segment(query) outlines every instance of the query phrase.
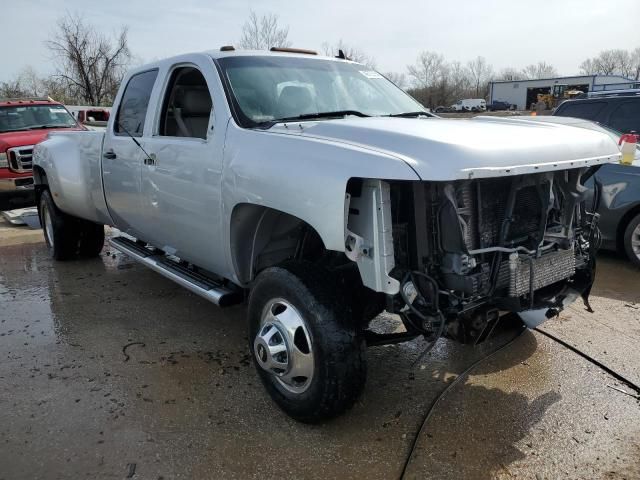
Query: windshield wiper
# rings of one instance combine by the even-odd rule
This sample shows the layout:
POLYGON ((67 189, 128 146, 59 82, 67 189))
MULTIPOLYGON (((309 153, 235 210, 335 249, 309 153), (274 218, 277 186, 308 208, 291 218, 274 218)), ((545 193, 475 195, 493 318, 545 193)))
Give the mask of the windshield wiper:
POLYGON ((74 126, 68 125, 60 125, 44 124, 46 125, 41 125, 33 126, 26 128, 29 130, 41 129, 52 128, 71 128, 74 126))
POLYGON ((394 114, 385 115, 385 116, 390 117, 410 118, 414 117, 423 116, 430 118, 433 116, 429 113, 424 111, 416 111, 414 112, 405 112, 394 114))
POLYGON ((342 117, 350 115, 361 117, 370 117, 370 115, 365 114, 361 112, 354 110, 342 110, 338 111, 321 112, 302 114, 297 116, 281 118, 276 119, 269 121, 273 123, 278 123, 292 121, 315 119, 326 118, 331 118, 342 117))

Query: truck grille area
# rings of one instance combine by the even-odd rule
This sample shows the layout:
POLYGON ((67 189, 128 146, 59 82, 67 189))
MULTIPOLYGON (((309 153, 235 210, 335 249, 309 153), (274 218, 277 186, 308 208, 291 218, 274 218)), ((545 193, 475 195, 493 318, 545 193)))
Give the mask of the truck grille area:
POLYGON ((10 170, 19 173, 26 173, 32 171, 33 149, 33 145, 28 146, 14 147, 8 149, 7 151, 9 162, 9 166, 10 170))

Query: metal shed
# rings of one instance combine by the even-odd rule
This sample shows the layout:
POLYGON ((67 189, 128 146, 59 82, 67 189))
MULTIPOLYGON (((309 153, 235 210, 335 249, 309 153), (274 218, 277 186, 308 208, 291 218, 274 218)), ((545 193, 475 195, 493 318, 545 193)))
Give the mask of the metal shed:
POLYGON ((537 100, 537 93, 550 93, 554 84, 567 84, 569 90, 581 90, 585 92, 591 91, 610 90, 624 88, 639 88, 633 85, 640 85, 640 82, 625 77, 613 75, 590 75, 588 76, 571 76, 542 79, 536 79, 512 81, 494 81, 490 83, 489 103, 496 101, 502 101, 517 105, 518 109, 524 110, 537 100))

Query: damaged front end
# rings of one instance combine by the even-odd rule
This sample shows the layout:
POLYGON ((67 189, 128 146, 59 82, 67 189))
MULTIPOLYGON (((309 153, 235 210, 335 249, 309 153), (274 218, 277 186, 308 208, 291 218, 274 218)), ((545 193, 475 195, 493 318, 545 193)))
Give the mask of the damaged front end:
POLYGON ((393 182, 354 179, 349 183, 346 206, 347 210, 346 247, 348 257, 357 262, 365 286, 387 294, 387 310, 400 315, 409 332, 435 338, 441 334, 465 343, 477 343, 488 336, 502 315, 509 312, 517 313, 531 329, 556 314, 581 295, 588 306, 588 296, 594 279, 595 255, 600 239, 594 205, 585 205, 587 190, 580 180, 588 169, 583 168, 504 177, 434 182, 393 182))

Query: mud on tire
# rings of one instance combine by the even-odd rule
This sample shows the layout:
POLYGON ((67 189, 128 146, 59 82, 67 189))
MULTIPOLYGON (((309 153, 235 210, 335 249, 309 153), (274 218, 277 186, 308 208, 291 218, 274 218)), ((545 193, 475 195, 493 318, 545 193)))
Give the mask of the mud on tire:
POLYGON ((249 344, 258 373, 267 391, 280 408, 296 420, 308 423, 314 423, 334 417, 351 407, 362 391, 365 383, 366 375, 365 344, 334 276, 327 270, 306 262, 290 262, 277 267, 268 268, 259 274, 251 291, 249 302, 249 344), (254 351, 254 342, 264 323, 265 310, 275 300, 280 299, 294 307, 304 321, 311 343, 309 350, 313 357, 313 373, 306 389, 299 393, 290 391, 278 380, 277 375, 262 368, 254 351))

